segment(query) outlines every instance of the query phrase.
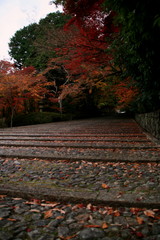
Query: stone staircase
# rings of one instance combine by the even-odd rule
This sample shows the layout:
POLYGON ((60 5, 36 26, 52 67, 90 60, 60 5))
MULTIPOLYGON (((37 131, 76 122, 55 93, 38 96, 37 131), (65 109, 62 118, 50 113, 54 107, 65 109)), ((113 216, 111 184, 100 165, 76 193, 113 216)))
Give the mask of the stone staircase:
MULTIPOLYGON (((148 136, 142 130, 133 119, 121 119, 102 118, 96 119, 80 120, 68 122, 59 122, 48 124, 20 127, 9 129, 2 129, 0 132, 0 157, 11 160, 12 159, 22 165, 25 170, 20 173, 14 173, 12 179, 6 177, 4 171, 4 177, 1 181, 0 188, 1 192, 13 195, 15 194, 25 197, 31 196, 53 200, 74 201, 87 201, 95 203, 118 205, 151 206, 159 206, 160 200, 160 196, 158 191, 159 183, 156 190, 156 182, 152 185, 146 178, 141 176, 141 166, 143 172, 149 173, 159 168, 160 154, 160 146, 156 143, 148 136), (31 162, 35 169, 46 169, 46 180, 41 180, 42 171, 36 173, 37 178, 33 181, 31 176, 33 171, 29 170, 29 177, 27 181, 23 179, 27 174, 26 165, 29 166, 31 162), (93 168, 84 174, 76 173, 76 169, 71 173, 65 169, 74 168, 73 164, 79 163, 83 169, 91 163, 93 168), (62 172, 64 167, 66 174, 70 177, 63 176, 61 179, 54 177, 54 182, 47 169, 49 168, 54 173, 56 166, 58 166, 62 172), (104 171, 101 180, 98 174, 93 172, 94 167, 99 171, 100 165, 106 170, 106 174, 104 171), (43 165, 42 162, 48 160, 48 166, 43 165), (138 174, 134 171, 138 163, 138 174), (143 192, 139 184, 145 188, 143 192), (126 170, 133 174, 126 174, 126 170), (18 181, 13 182, 13 177, 18 181), (78 184, 72 184, 76 180, 78 184), (111 170, 107 171, 108 165, 111 170), (147 183, 153 186, 146 186, 147 183), (62 166, 59 161, 63 162, 62 166), (151 168, 149 164, 153 164, 151 168), (18 178, 21 179, 20 184, 18 178), (40 179, 38 180, 38 174, 40 179), (25 191, 23 190, 25 185, 25 191)), ((155 181, 159 180, 157 176, 155 181)))
POLYGON ((80 120, 39 125, 0 129, 0 240, 20 239, 29 240, 70 240, 139 240, 160 240, 160 179, 159 175, 160 165, 160 146, 157 141, 143 131, 133 119, 111 118, 98 118, 96 119, 80 120))

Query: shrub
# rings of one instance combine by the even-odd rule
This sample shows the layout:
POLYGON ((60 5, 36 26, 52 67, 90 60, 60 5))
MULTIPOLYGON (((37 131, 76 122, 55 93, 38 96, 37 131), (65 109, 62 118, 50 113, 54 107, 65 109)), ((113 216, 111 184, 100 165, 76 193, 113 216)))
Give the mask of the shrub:
POLYGON ((53 122, 58 121, 68 120, 69 118, 69 116, 63 114, 62 117, 60 113, 46 112, 32 112, 34 113, 24 114, 20 114, 16 115, 13 119, 13 126, 20 126, 29 125, 40 124, 53 122))

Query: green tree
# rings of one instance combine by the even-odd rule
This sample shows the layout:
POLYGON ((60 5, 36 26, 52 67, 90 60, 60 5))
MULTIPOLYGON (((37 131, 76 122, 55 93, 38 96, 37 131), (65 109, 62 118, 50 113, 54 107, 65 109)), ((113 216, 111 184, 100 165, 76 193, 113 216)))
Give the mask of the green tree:
POLYGON ((116 20, 119 25, 121 29, 119 37, 114 43, 117 50, 115 52, 115 65, 121 64, 123 67, 123 72, 122 77, 127 76, 131 76, 134 81, 136 81, 141 93, 138 98, 136 107, 138 111, 142 112, 146 111, 155 110, 159 108, 160 100, 160 83, 159 79, 160 73, 160 44, 159 46, 160 33, 159 10, 160 4, 158 0, 149 1, 141 0, 132 1, 120 0, 105 0, 105 6, 117 12, 116 20))
POLYGON ((42 45, 47 45, 48 36, 47 32, 52 32, 52 36, 53 38, 54 34, 55 31, 57 35, 57 29, 63 27, 66 22, 67 18, 69 17, 59 12, 55 12, 57 13, 51 13, 46 16, 46 18, 40 20, 38 24, 35 23, 25 27, 24 28, 17 31, 14 36, 10 39, 9 46, 9 52, 10 56, 14 59, 17 66, 33 66, 38 70, 44 70, 47 65, 48 59, 52 57, 56 57, 53 47, 51 52, 50 49, 44 48, 40 52, 41 46, 42 45))

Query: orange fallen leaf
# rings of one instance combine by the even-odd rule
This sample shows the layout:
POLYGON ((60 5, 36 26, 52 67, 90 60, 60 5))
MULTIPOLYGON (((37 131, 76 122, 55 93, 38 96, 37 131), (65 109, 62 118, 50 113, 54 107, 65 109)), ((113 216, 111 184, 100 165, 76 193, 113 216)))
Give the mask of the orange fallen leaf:
POLYGON ((6 195, 0 195, 0 199, 1 197, 2 199, 6 197, 6 195))
POLYGON ((56 219, 63 219, 65 217, 63 216, 57 216, 56 219))
POLYGON ((130 208, 130 211, 135 215, 141 210, 138 208, 130 208))
POLYGON ((41 202, 41 200, 37 199, 33 199, 34 204, 40 204, 41 202))
POLYGON ((120 212, 117 210, 114 211, 114 216, 120 216, 120 212))
POLYGON ((108 228, 108 227, 107 223, 103 223, 102 225, 102 229, 104 229, 108 228))
POLYGON ((153 217, 154 219, 155 215, 155 211, 154 213, 152 210, 146 210, 145 209, 144 214, 149 217, 153 217))
POLYGON ((104 182, 101 186, 103 187, 101 188, 107 189, 111 188, 106 184, 104 182))
POLYGON ((12 221, 13 222, 18 220, 11 218, 7 218, 8 221, 12 221))
POLYGON ((25 204, 29 204, 34 205, 41 204, 41 201, 37 199, 33 199, 30 201, 26 201, 25 204))
POLYGON ((56 206, 60 204, 57 202, 53 203, 49 202, 51 203, 47 202, 49 203, 45 202, 47 203, 42 203, 41 206, 55 207, 56 206))
POLYGON ((51 210, 56 211, 58 211, 62 213, 63 214, 65 214, 65 211, 62 209, 58 208, 54 208, 51 210))
POLYGON ((139 217, 136 218, 138 223, 141 224, 143 224, 144 220, 143 218, 139 217))
POLYGON ((18 200, 16 201, 21 200, 22 200, 22 198, 13 198, 13 200, 18 200))
POLYGON ((62 240, 69 240, 77 236, 77 234, 74 234, 74 235, 66 237, 65 238, 61 237, 62 240))
POLYGON ((101 228, 101 226, 99 225, 86 225, 83 227, 90 228, 101 228))
POLYGON ((39 213, 41 211, 37 209, 32 209, 28 211, 33 212, 35 212, 39 213))
POLYGON ((52 211, 54 210, 51 209, 45 212, 44 213, 44 219, 50 218, 53 214, 52 211))

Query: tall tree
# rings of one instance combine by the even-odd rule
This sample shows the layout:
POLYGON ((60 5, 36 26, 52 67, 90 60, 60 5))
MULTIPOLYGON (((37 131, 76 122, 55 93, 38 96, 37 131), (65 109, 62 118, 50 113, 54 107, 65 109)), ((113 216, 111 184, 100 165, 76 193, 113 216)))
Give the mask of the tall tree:
MULTIPOLYGON (((113 13, 112 23, 116 23, 120 29, 120 33, 116 40, 113 43, 114 60, 115 68, 121 67, 121 73, 119 76, 121 81, 122 81, 131 77, 131 82, 137 85, 141 93, 137 99, 137 111, 143 112, 158 109, 160 102, 160 83, 159 79, 160 71, 160 67, 159 63, 160 57, 160 48, 159 44, 160 34, 160 27, 159 0, 144 0, 140 1, 138 0, 134 1, 118 0, 81 0, 77 1, 69 0, 58 0, 53 2, 64 4, 65 12, 69 13, 73 16, 72 21, 76 21, 79 25, 83 25, 87 18, 91 16, 96 9, 102 8, 106 13, 113 13)), ((107 29, 111 22, 106 18, 105 25, 107 29)))
POLYGON ((25 27, 17 31, 14 36, 10 39, 9 46, 9 53, 17 65, 18 66, 33 66, 37 69, 40 70, 44 69, 47 65, 48 59, 51 57, 55 57, 55 52, 52 48, 52 51, 47 51, 46 48, 44 52, 39 50, 39 46, 43 41, 43 45, 47 45, 47 33, 48 31, 52 31, 52 39, 54 36, 54 32, 58 33, 57 32, 57 29, 61 28, 66 22, 67 18, 69 17, 59 12, 55 12, 57 13, 51 13, 46 16, 46 18, 40 20, 38 24, 35 23, 25 27))
POLYGON ((31 100, 36 105, 38 105, 39 101, 44 98, 45 95, 48 91, 46 87, 50 83, 47 83, 46 78, 40 74, 36 74, 35 68, 31 67, 23 68, 20 70, 16 68, 13 64, 6 61, 1 61, 0 64, 0 103, 1 109, 4 115, 4 117, 9 117, 10 119, 10 124, 12 127, 12 122, 14 114, 20 112, 24 112, 22 111, 28 112, 30 108, 29 104, 31 100))

